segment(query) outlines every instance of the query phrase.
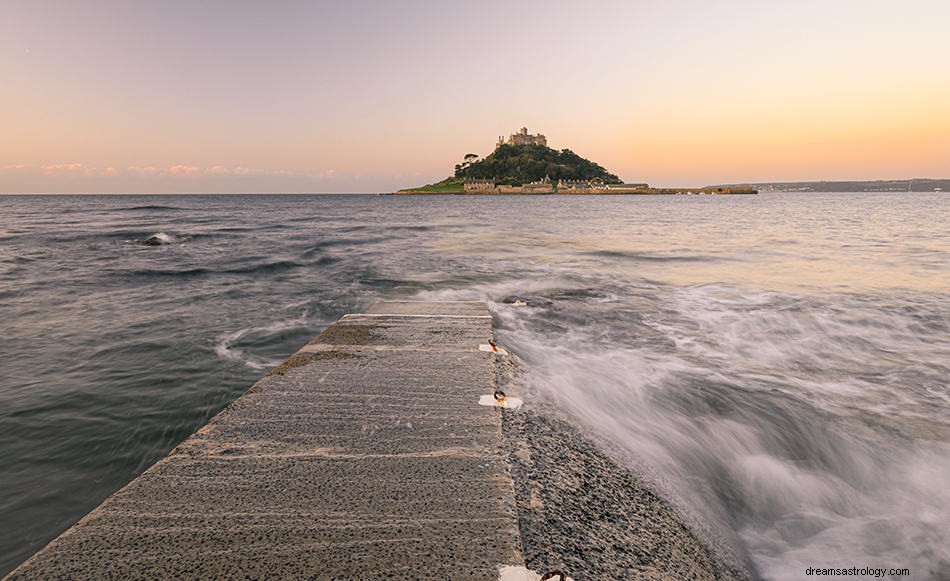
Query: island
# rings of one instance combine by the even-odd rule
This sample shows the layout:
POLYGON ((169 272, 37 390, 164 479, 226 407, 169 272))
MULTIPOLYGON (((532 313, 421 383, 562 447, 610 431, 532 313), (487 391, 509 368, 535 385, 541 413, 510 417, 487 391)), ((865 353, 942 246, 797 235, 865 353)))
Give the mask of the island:
POLYGON ((481 160, 477 154, 469 153, 455 167, 455 174, 439 182, 420 187, 400 190, 394 194, 453 194, 482 195, 515 194, 542 195, 546 194, 603 195, 633 194, 637 195, 678 194, 756 194, 757 190, 747 187, 654 188, 645 183, 626 183, 600 165, 578 155, 569 149, 556 150, 548 147, 544 134, 530 134, 524 126, 516 133, 510 134, 508 138, 500 137, 493 152, 481 160))

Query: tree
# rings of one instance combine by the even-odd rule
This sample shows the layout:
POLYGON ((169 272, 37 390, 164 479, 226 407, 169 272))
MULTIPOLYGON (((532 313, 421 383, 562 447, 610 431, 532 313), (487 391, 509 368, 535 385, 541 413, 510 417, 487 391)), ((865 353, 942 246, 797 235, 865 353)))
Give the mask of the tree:
POLYGON ((469 153, 464 156, 462 163, 455 165, 455 177, 463 177, 466 171, 470 167, 475 163, 479 156, 473 153, 469 153))

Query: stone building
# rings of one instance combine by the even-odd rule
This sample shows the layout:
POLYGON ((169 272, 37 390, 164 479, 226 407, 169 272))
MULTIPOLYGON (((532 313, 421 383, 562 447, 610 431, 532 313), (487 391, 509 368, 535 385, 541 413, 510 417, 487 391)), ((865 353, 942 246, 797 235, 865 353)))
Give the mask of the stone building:
POLYGON ((472 191, 495 190, 495 184, 494 180, 488 179, 465 179, 463 183, 463 191, 472 191))
POLYGON ((525 145, 530 144, 547 146, 546 137, 542 134, 533 135, 527 133, 527 128, 523 126, 518 133, 510 134, 509 138, 505 141, 504 136, 500 136, 495 148, 505 144, 510 145, 525 145))
POLYGON ((522 185, 522 193, 554 193, 555 188, 551 181, 550 177, 546 176, 544 179, 522 185))

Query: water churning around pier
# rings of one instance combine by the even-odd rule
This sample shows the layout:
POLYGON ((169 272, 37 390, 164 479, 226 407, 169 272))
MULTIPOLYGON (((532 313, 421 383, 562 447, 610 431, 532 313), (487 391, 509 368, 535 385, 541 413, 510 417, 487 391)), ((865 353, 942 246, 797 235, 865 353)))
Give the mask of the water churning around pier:
POLYGON ((806 567, 876 563, 908 568, 921 579, 945 573, 950 565, 950 500, 944 484, 950 477, 950 391, 950 232, 950 201, 938 194, 763 194, 756 197, 575 198, 436 198, 357 196, 127 196, 3 197, 0 212, 0 448, 6 461, 0 484, 0 573, 7 571, 164 454, 274 366, 344 313, 360 311, 379 299, 492 300, 499 339, 525 363, 517 388, 527 401, 556 406, 630 466, 658 481, 672 499, 740 552, 764 578, 800 578, 806 567), (528 298, 526 307, 501 302, 510 295, 528 298))

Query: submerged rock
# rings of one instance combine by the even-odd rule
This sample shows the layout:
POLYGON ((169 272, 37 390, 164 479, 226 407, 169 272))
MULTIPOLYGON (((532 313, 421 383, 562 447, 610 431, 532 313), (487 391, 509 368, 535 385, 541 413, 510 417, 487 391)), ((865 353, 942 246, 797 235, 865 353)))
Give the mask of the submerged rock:
POLYGON ((501 302, 505 304, 511 304, 517 306, 524 306, 539 307, 552 305, 553 301, 544 297, 538 296, 509 295, 503 298, 501 302))
POLYGON ((149 246, 158 246, 162 245, 171 244, 173 240, 172 237, 164 233, 158 233, 140 241, 141 244, 149 246))

